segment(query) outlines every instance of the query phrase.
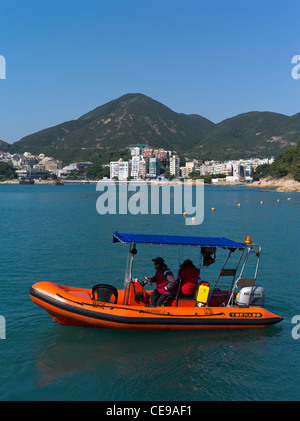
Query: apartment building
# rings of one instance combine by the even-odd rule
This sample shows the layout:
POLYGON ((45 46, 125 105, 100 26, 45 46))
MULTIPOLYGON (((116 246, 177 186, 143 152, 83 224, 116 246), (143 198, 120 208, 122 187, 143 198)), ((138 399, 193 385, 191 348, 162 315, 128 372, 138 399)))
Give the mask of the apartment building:
POLYGON ((180 175, 180 160, 178 156, 179 155, 173 155, 170 159, 170 175, 174 175, 175 177, 179 177, 180 175))
POLYGON ((123 161, 121 157, 118 161, 114 161, 110 162, 110 177, 112 180, 115 176, 116 177, 120 180, 127 180, 130 175, 131 171, 131 161, 123 161))
POLYGON ((139 155, 132 155, 131 166, 131 175, 134 179, 138 179, 139 177, 139 171, 140 163, 142 158, 141 155, 137 154, 139 155))
POLYGON ((181 175, 184 178, 188 178, 191 173, 195 171, 196 166, 195 161, 189 161, 188 163, 187 161, 184 167, 180 167, 181 175))
POLYGON ((155 178, 160 175, 160 159, 158 158, 149 158, 149 166, 148 173, 149 177, 154 178, 155 178))

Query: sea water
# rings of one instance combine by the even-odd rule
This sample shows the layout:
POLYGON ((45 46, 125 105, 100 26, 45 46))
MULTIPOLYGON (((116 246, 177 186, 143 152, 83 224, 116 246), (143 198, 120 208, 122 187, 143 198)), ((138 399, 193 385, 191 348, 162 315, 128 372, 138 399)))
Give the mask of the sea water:
MULTIPOLYGON (((300 344, 297 317, 300 313, 300 294, 299 223, 300 193, 268 192, 252 188, 206 186, 204 194, 204 220, 201 225, 187 226, 183 215, 99 215, 96 209, 98 194, 95 185, 0 185, 0 221, 1 243, 0 277, 1 283, 0 316, 5 322, 5 331, 0 340, 1 360, 0 401, 9 401, 205 401, 300 400, 300 344), (281 323, 265 329, 258 329, 187 332, 136 332, 63 326, 53 322, 51 317, 30 300, 29 289, 35 282, 46 280, 63 284, 90 288, 97 283, 108 283, 122 289, 126 266, 128 246, 112 242, 112 233, 116 230, 124 232, 225 237, 242 243, 248 234, 254 242, 263 246, 257 283, 265 288, 265 308, 284 318, 281 323)), ((191 258, 197 266, 201 263, 201 256, 197 250, 188 247, 180 256, 177 247, 153 247, 140 245, 135 259, 134 277, 154 276, 152 257, 162 256, 176 275, 180 258, 191 258)), ((218 250, 216 263, 208 268, 201 268, 201 276, 205 281, 214 282, 217 270, 223 262, 222 250, 218 250)))

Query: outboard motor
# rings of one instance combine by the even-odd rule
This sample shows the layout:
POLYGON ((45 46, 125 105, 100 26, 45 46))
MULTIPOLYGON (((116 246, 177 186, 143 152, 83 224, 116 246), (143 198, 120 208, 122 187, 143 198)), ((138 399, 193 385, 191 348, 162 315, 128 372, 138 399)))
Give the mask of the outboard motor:
POLYGON ((251 286, 243 287, 241 288, 236 297, 236 304, 239 306, 249 306, 247 305, 262 307, 264 306, 265 296, 264 288, 258 285, 256 285, 252 287, 251 286), (250 293, 251 293, 250 303, 249 301, 250 293))

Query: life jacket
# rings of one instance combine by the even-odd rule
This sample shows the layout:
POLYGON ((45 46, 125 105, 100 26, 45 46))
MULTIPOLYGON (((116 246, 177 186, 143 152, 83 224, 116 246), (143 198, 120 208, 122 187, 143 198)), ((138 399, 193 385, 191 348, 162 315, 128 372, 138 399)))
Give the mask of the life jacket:
POLYGON ((156 282, 156 287, 159 293, 162 294, 168 295, 169 293, 173 294, 174 290, 175 280, 172 272, 168 269, 164 270, 158 270, 156 271, 156 275, 152 278, 151 279, 152 282, 156 282), (167 291, 165 288, 169 283, 167 276, 172 276, 173 280, 174 281, 172 286, 171 291, 167 291))
POLYGON ((181 291, 183 294, 187 294, 189 295, 194 293, 197 282, 199 278, 200 272, 199 268, 195 268, 191 267, 192 268, 184 268, 179 271, 179 275, 181 279, 181 291))

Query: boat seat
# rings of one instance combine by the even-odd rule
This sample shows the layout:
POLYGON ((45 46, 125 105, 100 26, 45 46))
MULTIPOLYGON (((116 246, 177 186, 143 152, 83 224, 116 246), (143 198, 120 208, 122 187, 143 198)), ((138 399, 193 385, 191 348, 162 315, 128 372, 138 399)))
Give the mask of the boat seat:
POLYGON ((180 277, 179 277, 176 282, 175 287, 174 294, 173 292, 173 297, 172 297, 175 301, 176 304, 174 305, 178 306, 178 300, 181 287, 182 282, 180 277))
POLYGON ((195 300, 195 293, 194 293, 190 295, 183 295, 179 294, 178 298, 180 299, 178 300, 184 301, 188 301, 195 300))
POLYGON ((114 300, 113 303, 116 304, 117 302, 118 296, 118 292, 116 288, 114 286, 106 284, 98 284, 93 287, 92 292, 92 299, 98 301, 110 303, 112 299, 112 296, 114 296, 114 300))
POLYGON ((193 301, 195 300, 195 296, 196 286, 194 293, 189 296, 182 295, 181 289, 182 283, 182 281, 180 277, 179 277, 175 286, 175 291, 172 298, 175 300, 175 306, 178 306, 178 301, 193 301))

